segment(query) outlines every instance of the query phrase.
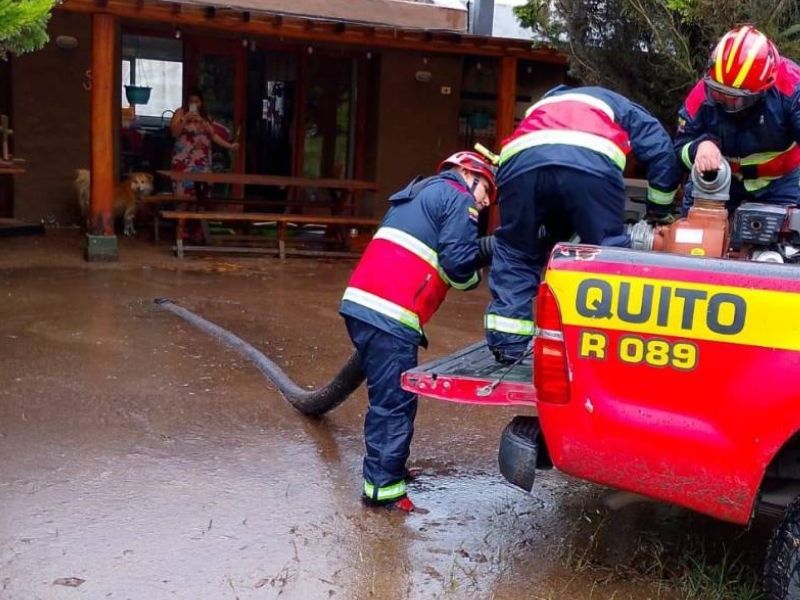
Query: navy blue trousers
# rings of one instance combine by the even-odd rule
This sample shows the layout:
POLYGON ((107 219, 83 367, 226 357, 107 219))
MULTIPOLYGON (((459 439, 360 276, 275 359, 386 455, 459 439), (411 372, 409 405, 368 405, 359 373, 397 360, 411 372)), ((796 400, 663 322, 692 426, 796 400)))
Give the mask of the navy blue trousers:
POLYGON ((402 373, 418 365, 418 346, 388 333, 367 323, 345 315, 345 322, 349 335, 361 358, 361 367, 366 376, 368 388, 369 407, 365 419, 364 430, 366 453, 363 464, 363 474, 365 482, 376 488, 384 488, 404 481, 406 464, 410 450, 418 401, 416 395, 402 390, 400 380, 402 373))
POLYGON ((624 234, 625 189, 622 176, 600 176, 568 167, 553 165, 533 168, 507 180, 499 188, 500 225, 495 234, 496 243, 489 280, 492 299, 486 314, 486 336, 489 347, 508 359, 515 359, 523 354, 531 340, 531 332, 519 333, 532 326, 533 299, 539 287, 542 270, 552 245, 558 241, 566 241, 576 232, 584 244, 630 246, 630 238, 624 234))

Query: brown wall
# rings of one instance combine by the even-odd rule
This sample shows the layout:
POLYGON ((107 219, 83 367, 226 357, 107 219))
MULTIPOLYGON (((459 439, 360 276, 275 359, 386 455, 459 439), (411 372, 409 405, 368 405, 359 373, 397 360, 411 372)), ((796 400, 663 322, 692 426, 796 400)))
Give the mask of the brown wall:
POLYGON ((459 149, 458 122, 462 73, 462 58, 457 56, 428 56, 428 64, 422 62, 426 55, 406 52, 384 52, 381 58, 380 79, 378 96, 379 110, 377 126, 376 176, 380 189, 372 214, 380 217, 386 209, 385 198, 404 185, 415 175, 431 175, 442 158, 459 149), (430 82, 422 83, 415 80, 415 72, 421 70, 428 71, 433 75, 430 82), (450 86, 450 95, 441 94, 441 86, 450 86))
POLYGON ((79 223, 77 201, 71 185, 75 168, 88 168, 90 141, 90 95, 82 86, 84 73, 91 65, 91 20, 85 15, 55 12, 48 28, 51 40, 43 50, 14 59, 12 66, 12 84, 15 139, 15 155, 27 161, 27 173, 15 179, 15 217, 29 221, 48 220, 63 225, 79 223), (78 47, 71 50, 60 49, 55 44, 55 39, 59 34, 77 37, 78 47))

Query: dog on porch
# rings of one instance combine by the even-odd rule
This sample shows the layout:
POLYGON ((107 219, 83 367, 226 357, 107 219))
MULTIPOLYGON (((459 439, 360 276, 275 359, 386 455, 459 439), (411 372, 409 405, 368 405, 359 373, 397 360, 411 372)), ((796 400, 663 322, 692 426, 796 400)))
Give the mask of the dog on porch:
MULTIPOLYGON (((139 200, 143 197, 153 195, 153 175, 143 172, 133 172, 114 188, 113 211, 114 218, 123 218, 124 226, 124 235, 131 236, 136 234, 134 222, 139 205, 139 200)), ((91 172, 87 169, 77 169, 74 184, 81 212, 84 222, 88 223, 91 183, 91 172)))

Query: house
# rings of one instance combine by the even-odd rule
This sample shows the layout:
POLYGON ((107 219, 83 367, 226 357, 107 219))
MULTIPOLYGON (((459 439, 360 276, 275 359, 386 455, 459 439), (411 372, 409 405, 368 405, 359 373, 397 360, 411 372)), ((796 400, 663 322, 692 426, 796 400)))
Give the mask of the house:
MULTIPOLYGON (((65 0, 56 7, 49 28, 51 40, 43 50, 0 64, 0 112, 12 116, 15 155, 27 159, 27 172, 0 188, 0 215, 64 225, 80 222, 72 184, 75 168, 92 168, 92 208, 104 217, 91 234, 113 238, 110 201, 114 184, 129 171, 169 169, 172 141, 167 128, 171 115, 191 89, 203 92, 209 111, 224 133, 239 140, 242 148, 233 161, 221 153, 217 167, 244 173, 360 179, 378 182, 379 193, 362 198, 358 211, 377 217, 386 209, 382 198, 415 175, 430 173, 444 155, 480 142, 495 149, 532 100, 565 78, 566 57, 550 49, 533 47, 530 41, 469 35, 467 11, 457 2, 414 2, 399 0, 65 0)), ((286 194, 273 188, 262 194, 286 194)))

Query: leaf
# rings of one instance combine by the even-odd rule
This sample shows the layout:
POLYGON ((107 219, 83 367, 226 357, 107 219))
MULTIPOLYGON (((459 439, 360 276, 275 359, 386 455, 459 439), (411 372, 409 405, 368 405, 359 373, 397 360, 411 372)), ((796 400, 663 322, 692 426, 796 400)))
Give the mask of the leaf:
POLYGON ((52 585, 56 585, 68 587, 72 587, 76 588, 83 584, 86 581, 77 577, 68 577, 66 578, 59 578, 54 581, 52 585))

